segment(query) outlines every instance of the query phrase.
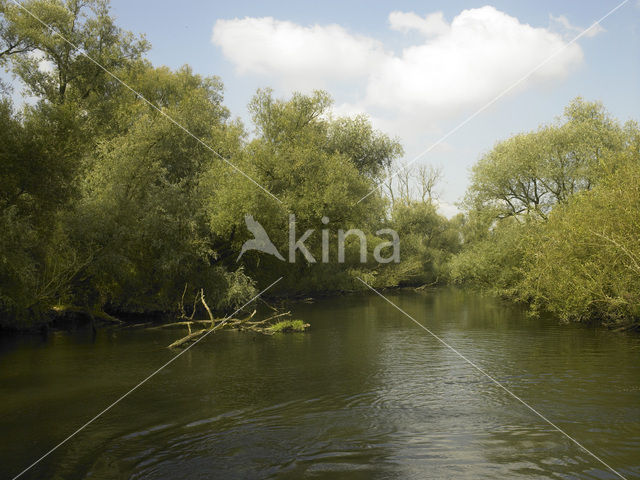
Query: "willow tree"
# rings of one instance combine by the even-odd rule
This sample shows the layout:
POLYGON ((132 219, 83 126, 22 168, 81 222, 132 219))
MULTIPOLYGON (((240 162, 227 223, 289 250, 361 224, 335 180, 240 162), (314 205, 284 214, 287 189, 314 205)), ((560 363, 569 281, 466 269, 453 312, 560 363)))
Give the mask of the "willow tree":
POLYGON ((471 210, 493 209, 497 218, 512 216, 520 218, 526 214, 545 219, 554 205, 566 202, 569 197, 578 191, 591 189, 599 180, 608 167, 608 157, 625 147, 625 135, 623 127, 607 113, 602 104, 595 102, 586 102, 578 97, 565 108, 563 122, 542 127, 535 131, 516 135, 499 143, 473 167, 471 181, 465 200, 466 207, 471 210))
POLYGON ((627 152, 619 156, 620 167, 591 190, 574 195, 567 203, 553 210, 544 229, 537 232, 527 250, 522 268, 523 278, 519 287, 519 297, 530 300, 537 309, 550 311, 566 320, 597 321, 615 324, 640 323, 640 203, 640 155, 636 152, 627 152))
POLYGON ((602 105, 575 99, 565 110, 565 122, 545 127, 531 133, 518 135, 499 144, 475 166, 466 201, 469 217, 469 238, 462 253, 455 257, 451 265, 452 278, 460 282, 469 281, 531 303, 538 310, 550 311, 567 320, 596 320, 608 322, 622 322, 639 319, 640 287, 637 281, 640 253, 637 239, 640 192, 638 185, 640 158, 640 131, 634 122, 622 126, 607 114, 602 105))
POLYGON ((0 243, 6 248, 0 267, 0 308, 8 318, 18 312, 27 317, 66 297, 72 278, 86 263, 70 245, 60 219, 71 209, 80 196, 80 179, 86 171, 87 159, 98 141, 111 134, 112 113, 122 98, 123 87, 85 55, 89 55, 108 69, 120 74, 141 61, 141 55, 147 47, 146 42, 117 27, 108 11, 108 2, 99 0, 82 1, 26 0, 21 8, 13 2, 2 0, 0 4, 0 65, 11 72, 36 102, 24 105, 17 111, 4 99, 0 118, 3 133, 10 136, 0 152, 3 173, 0 177, 0 215, 2 222, 0 243), (22 236, 23 242, 14 241, 22 236))
POLYGON ((203 143, 226 155, 239 147, 241 130, 229 117, 228 111, 222 104, 222 84, 219 78, 196 75, 187 67, 173 71, 165 67, 157 68, 148 67, 136 71, 129 80, 148 100, 159 107, 159 111, 143 102, 121 102, 116 117, 124 124, 117 127, 124 132, 100 142, 88 162, 88 171, 82 183, 82 197, 66 219, 76 248, 93 258, 74 288, 94 303, 125 311, 176 310, 186 283, 190 294, 203 288, 211 305, 226 308, 238 299, 225 296, 234 278, 250 292, 252 283, 239 274, 235 276, 218 266, 218 255, 203 212, 204 201, 199 186, 203 172, 223 168, 224 162, 203 143), (191 132, 194 136, 177 127, 167 116, 191 132))
MULTIPOLYGON (((305 244, 317 260, 320 256, 321 230, 327 229, 331 231, 332 259, 330 265, 317 261, 313 266, 300 257, 295 264, 285 263, 273 257, 251 253, 244 256, 242 261, 249 273, 266 282, 281 273, 286 275, 281 287, 293 290, 334 289, 351 281, 344 268, 336 265, 336 233, 338 229, 360 228, 366 230, 384 217, 383 200, 378 196, 369 196, 365 202, 357 202, 375 186, 378 171, 403 151, 398 143, 372 128, 364 118, 348 119, 331 119, 331 98, 324 92, 316 92, 311 95, 294 94, 289 100, 274 99, 271 90, 262 90, 254 97, 249 106, 256 134, 232 160, 275 198, 227 166, 213 165, 203 178, 202 189, 209 197, 207 210, 211 229, 219 239, 220 250, 225 252, 229 262, 234 262, 244 241, 250 238, 245 226, 244 215, 252 215, 272 236, 272 241, 286 258, 288 248, 289 214, 296 215, 296 229, 298 237, 308 229, 314 229, 314 233, 305 244), (328 224, 321 223, 324 216, 329 220, 328 224)), ((347 259, 359 259, 357 255, 346 255, 347 259)))

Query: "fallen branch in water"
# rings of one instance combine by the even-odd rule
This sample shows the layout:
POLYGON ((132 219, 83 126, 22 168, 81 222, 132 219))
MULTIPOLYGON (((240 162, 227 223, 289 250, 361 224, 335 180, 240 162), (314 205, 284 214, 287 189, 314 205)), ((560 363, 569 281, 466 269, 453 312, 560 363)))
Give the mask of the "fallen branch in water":
POLYGON ((187 321, 182 321, 163 324, 153 326, 149 328, 150 330, 159 329, 168 329, 180 327, 185 327, 190 328, 193 326, 199 326, 197 325, 203 326, 211 324, 211 320, 185 320, 187 321))
POLYGON ((201 302, 205 308, 209 316, 211 323, 211 327, 215 326, 215 321, 212 314, 210 309, 205 300, 204 291, 202 288, 200 291, 200 296, 201 302))
MULTIPOLYGON (((195 321, 199 323, 205 322, 211 325, 207 328, 204 328, 195 332, 190 332, 190 324, 194 322, 185 322, 189 328, 189 334, 174 342, 167 348, 175 348, 183 346, 194 341, 201 336, 217 327, 215 327, 215 320, 212 315, 210 321, 195 321)), ((220 319, 220 322, 225 322, 223 326, 236 325, 239 323, 245 322, 251 319, 255 315, 256 311, 254 310, 245 320, 231 319, 220 319)), ((222 323, 218 325, 222 325, 222 323)))
MULTIPOLYGON (((181 325, 185 325, 189 327, 189 334, 177 340, 170 345, 169 348, 177 348, 186 346, 214 329, 235 329, 241 331, 251 331, 267 335, 273 335, 274 333, 292 331, 303 331, 310 326, 299 320, 280 320, 286 317, 291 317, 291 311, 278 313, 262 320, 250 321, 257 314, 255 309, 249 316, 243 319, 219 319, 216 328, 216 322, 212 320, 200 320, 184 322, 176 322, 165 325, 164 327, 181 325), (195 332, 191 332, 190 327, 193 324, 209 324, 209 328, 204 328, 195 332)), ((155 327, 156 328, 162 328, 164 326, 155 327)))

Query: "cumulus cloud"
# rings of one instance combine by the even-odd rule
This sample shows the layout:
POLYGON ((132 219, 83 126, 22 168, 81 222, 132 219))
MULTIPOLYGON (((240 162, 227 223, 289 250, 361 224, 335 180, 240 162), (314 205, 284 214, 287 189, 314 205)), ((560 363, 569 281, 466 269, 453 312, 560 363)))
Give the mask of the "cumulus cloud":
POLYGON ((398 11, 394 11, 389 16, 389 21, 391 29, 403 32, 408 32, 414 30, 425 36, 435 36, 444 34, 449 32, 450 27, 445 20, 442 12, 438 12, 422 17, 412 12, 407 13, 398 11))
POLYGON ((562 37, 543 28, 534 28, 492 7, 483 7, 478 9, 465 10, 453 19, 446 32, 420 45, 414 45, 404 49, 400 55, 386 58, 370 76, 367 88, 367 102, 389 108, 398 107, 405 109, 428 108, 440 110, 453 110, 487 101, 524 76, 553 54, 560 51, 556 58, 534 73, 528 82, 563 78, 577 64, 582 60, 582 52, 577 43, 567 46, 562 37))
POLYGON ((322 86, 329 81, 347 81, 365 76, 379 64, 385 56, 381 43, 371 38, 351 34, 338 25, 304 27, 288 21, 279 21, 271 17, 219 20, 214 24, 212 42, 221 48, 224 55, 233 62, 240 74, 250 73, 273 77, 293 87, 311 88, 322 86))
POLYGON ((424 16, 409 12, 392 12, 388 18, 391 29, 402 32, 417 32, 420 39, 397 53, 388 50, 376 39, 351 33, 339 25, 318 25, 304 26, 268 17, 220 20, 214 25, 212 41, 235 66, 239 74, 261 75, 286 88, 306 90, 325 87, 329 83, 350 92, 350 105, 345 105, 343 110, 372 112, 389 111, 399 115, 433 120, 487 102, 551 57, 555 56, 531 75, 519 88, 524 88, 544 82, 562 80, 583 60, 582 50, 577 43, 569 45, 562 35, 546 28, 531 26, 490 6, 464 10, 448 23, 440 11, 424 16))

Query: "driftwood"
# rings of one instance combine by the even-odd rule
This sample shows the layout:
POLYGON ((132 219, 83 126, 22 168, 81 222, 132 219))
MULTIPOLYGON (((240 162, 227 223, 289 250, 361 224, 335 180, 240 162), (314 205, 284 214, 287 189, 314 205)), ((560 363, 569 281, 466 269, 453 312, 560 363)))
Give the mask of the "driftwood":
POLYGON ((191 333, 184 337, 170 344, 168 348, 176 348, 182 346, 186 346, 185 344, 190 343, 211 329, 203 329, 198 331, 191 333))
POLYGON ((215 320, 209 307, 206 302, 203 288, 197 291, 194 297, 191 314, 188 317, 184 309, 184 298, 188 288, 188 282, 184 288, 179 306, 180 312, 181 312, 179 318, 183 319, 183 322, 176 322, 158 327, 161 328, 170 326, 183 325, 187 326, 190 335, 191 333, 191 325, 202 323, 209 323, 212 328, 215 324, 215 320), (209 322, 197 320, 194 321, 198 301, 202 304, 208 314, 209 318, 209 322))
POLYGON ((201 289, 200 294, 201 303, 202 303, 206 310, 209 316, 212 328, 215 324, 215 321, 212 314, 210 309, 205 300, 204 293, 203 289, 201 289))
POLYGON ((200 338, 215 329, 235 329, 241 331, 251 331, 262 334, 271 335, 274 333, 271 327, 277 320, 292 315, 289 311, 283 312, 279 312, 277 308, 260 299, 267 307, 277 313, 263 320, 253 321, 252 320, 256 313, 256 309, 247 317, 243 319, 229 318, 219 319, 215 319, 205 299, 204 289, 197 290, 194 299, 191 314, 187 315, 184 308, 184 301, 188 288, 188 284, 185 285, 179 307, 180 313, 179 317, 180 321, 153 327, 157 329, 162 328, 187 327, 188 334, 172 343, 168 348, 175 348, 184 347, 200 338), (198 304, 201 303, 208 315, 209 320, 194 320, 198 304), (203 327, 196 331, 192 331, 192 327, 199 326, 203 327))
POLYGON ((185 327, 189 328, 200 325, 201 326, 210 325, 212 320, 188 320, 186 321, 181 321, 163 324, 159 325, 155 325, 149 328, 149 330, 160 329, 165 329, 180 328, 185 327))
MULTIPOLYGON (((252 321, 250 320, 257 314, 255 309, 249 316, 243 319, 237 319, 233 318, 225 319, 219 319, 218 323, 212 320, 199 320, 188 322, 175 322, 166 326, 174 326, 182 324, 189 326, 192 324, 209 324, 209 327, 193 332, 189 330, 188 334, 172 343, 168 348, 177 348, 186 346, 214 329, 235 329, 241 331, 251 331, 267 335, 272 335, 273 333, 270 328, 277 320, 291 315, 290 311, 278 313, 262 320, 252 321)), ((154 327, 158 329, 163 327, 154 327)))
POLYGON ((225 325, 226 328, 235 329, 242 331, 252 331, 268 335, 274 334, 269 329, 274 320, 280 318, 292 315, 289 311, 280 313, 259 321, 249 321, 251 317, 243 320, 236 320, 225 325))
POLYGON ((212 315, 209 321, 203 320, 192 322, 183 322, 189 327, 189 334, 177 340, 170 345, 169 348, 174 348, 186 346, 187 344, 191 343, 203 335, 222 326, 228 327, 231 326, 236 326, 251 319, 255 315, 256 311, 254 310, 245 320, 237 319, 220 319, 217 328, 216 326, 216 322, 212 315), (192 332, 190 326, 193 323, 204 323, 209 324, 209 327, 192 332))
POLYGON ((278 310, 277 308, 271 305, 262 298, 257 299, 270 309, 277 312, 278 310))

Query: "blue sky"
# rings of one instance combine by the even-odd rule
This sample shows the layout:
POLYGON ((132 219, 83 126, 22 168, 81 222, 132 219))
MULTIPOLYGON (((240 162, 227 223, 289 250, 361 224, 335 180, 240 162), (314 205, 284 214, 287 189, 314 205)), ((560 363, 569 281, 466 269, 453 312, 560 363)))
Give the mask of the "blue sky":
MULTIPOLYGON (((153 64, 174 67, 189 63, 197 73, 221 76, 225 86, 225 104, 248 124, 246 105, 257 88, 271 86, 279 96, 287 97, 293 89, 305 91, 324 87, 334 96, 337 113, 369 113, 376 127, 398 136, 405 147, 407 161, 413 158, 487 102, 523 73, 616 6, 619 1, 495 1, 490 3, 462 1, 411 1, 383 2, 357 1, 289 2, 220 2, 202 1, 112 0, 112 11, 121 27, 146 35, 152 46, 149 56, 153 64)), ((497 141, 519 131, 531 130, 561 114, 564 106, 576 96, 602 101, 612 114, 622 120, 640 118, 640 0, 632 0, 602 22, 602 26, 572 45, 519 88, 492 105, 418 162, 441 165, 445 171, 442 199, 449 204, 459 200, 465 191, 470 166, 497 141)))

